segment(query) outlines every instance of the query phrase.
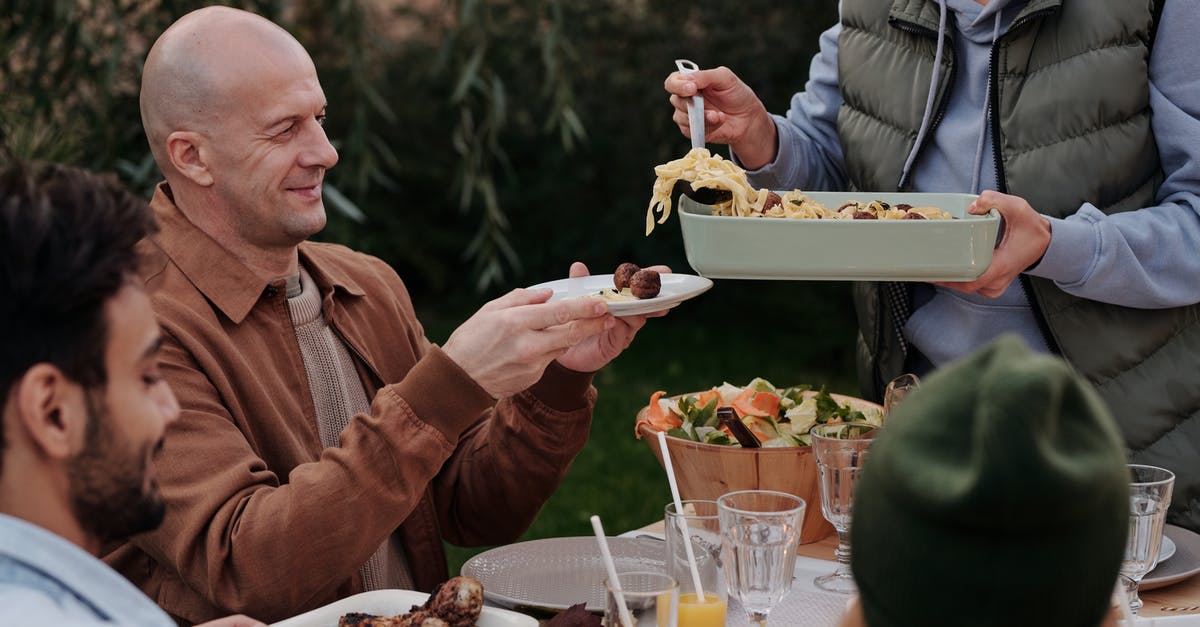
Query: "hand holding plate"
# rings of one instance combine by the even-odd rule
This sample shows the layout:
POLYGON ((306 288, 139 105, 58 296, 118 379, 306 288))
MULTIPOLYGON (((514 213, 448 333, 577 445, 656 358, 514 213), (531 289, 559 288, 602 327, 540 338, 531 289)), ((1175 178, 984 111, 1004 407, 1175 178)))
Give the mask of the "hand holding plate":
MULTIPOLYGON (((623 316, 615 319, 616 323, 606 328, 601 332, 584 339, 558 358, 560 365, 572 370, 583 372, 592 372, 598 370, 618 356, 628 346, 648 318, 665 316, 668 310, 663 310, 640 315, 623 316)), ((575 262, 570 266, 569 277, 576 278, 588 276, 590 272, 582 262, 575 262)), ((670 272, 670 267, 659 265, 648 268, 663 274, 670 272)))
POLYGON ((603 302, 597 299, 566 299, 547 303, 553 291, 542 289, 518 289, 486 304, 475 314, 454 331, 442 350, 494 398, 502 398, 523 390, 537 381, 549 363, 581 343, 616 325, 603 302))

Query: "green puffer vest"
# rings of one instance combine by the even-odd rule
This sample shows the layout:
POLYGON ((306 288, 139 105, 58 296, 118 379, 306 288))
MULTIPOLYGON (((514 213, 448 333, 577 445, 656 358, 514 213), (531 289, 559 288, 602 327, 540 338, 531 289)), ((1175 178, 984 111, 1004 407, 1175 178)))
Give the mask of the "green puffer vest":
MULTIPOLYGON (((999 191, 1021 196, 1042 214, 1061 217, 1073 214, 1085 200, 1109 214, 1151 206, 1163 175, 1150 125, 1148 70, 1151 0, 1031 0, 993 48, 991 120, 999 191)), ((1178 474, 1170 521, 1200 531, 1200 325, 1200 305, 1170 309, 1140 310, 1081 299, 1059 290, 1051 281, 1023 276, 1048 344, 1060 353, 1098 389, 1120 424, 1132 461, 1167 467, 1178 474)), ((902 190, 909 181, 900 181, 903 164, 916 139, 931 79, 937 41, 939 10, 936 0, 843 0, 839 58, 839 80, 844 100, 837 120, 851 188, 874 191, 902 190)), ((877 400, 885 383, 904 370, 904 354, 893 325, 889 300, 880 283, 857 283, 854 292, 859 325, 858 367, 864 395, 877 400)), ((956 67, 950 39, 946 40, 934 112, 944 107, 956 67)))

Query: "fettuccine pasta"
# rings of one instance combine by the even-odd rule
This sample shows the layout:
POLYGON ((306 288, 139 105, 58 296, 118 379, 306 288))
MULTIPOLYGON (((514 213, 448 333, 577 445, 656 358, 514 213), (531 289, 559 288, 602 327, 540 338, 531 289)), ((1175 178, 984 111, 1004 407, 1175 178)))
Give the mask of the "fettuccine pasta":
POLYGON ((732 162, 710 152, 705 148, 693 148, 685 157, 655 167, 656 179, 646 217, 646 234, 650 235, 656 223, 663 224, 670 215, 672 190, 678 181, 688 181, 694 191, 703 188, 725 190, 731 193, 731 199, 713 206, 712 215, 743 217, 766 217, 800 219, 950 219, 954 217, 937 207, 914 207, 905 204, 893 206, 883 201, 876 200, 869 203, 849 202, 834 210, 812 200, 799 189, 778 194, 766 189, 755 190, 749 184, 744 170, 732 162), (661 215, 655 221, 655 212, 661 215))

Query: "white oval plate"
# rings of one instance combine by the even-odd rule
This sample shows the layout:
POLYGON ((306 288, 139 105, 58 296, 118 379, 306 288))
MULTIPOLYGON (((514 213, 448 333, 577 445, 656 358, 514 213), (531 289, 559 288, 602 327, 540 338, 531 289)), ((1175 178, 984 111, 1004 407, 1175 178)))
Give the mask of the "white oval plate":
MULTIPOLYGON (((628 301, 611 301, 607 303, 609 311, 613 316, 626 316, 646 314, 671 308, 683 301, 694 297, 712 288, 712 281, 706 278, 688 274, 660 274, 661 289, 659 295, 653 298, 628 301)), ((555 291, 549 301, 595 295, 602 290, 614 288, 613 275, 608 274, 555 280, 534 285, 528 289, 551 289, 555 291)))

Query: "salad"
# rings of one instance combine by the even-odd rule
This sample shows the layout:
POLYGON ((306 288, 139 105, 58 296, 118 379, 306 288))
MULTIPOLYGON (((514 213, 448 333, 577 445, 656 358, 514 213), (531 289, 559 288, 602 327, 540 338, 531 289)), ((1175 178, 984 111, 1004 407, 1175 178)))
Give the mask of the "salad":
POLYGON ((654 431, 664 431, 670 436, 693 441, 717 445, 740 446, 718 419, 717 407, 731 406, 741 421, 760 441, 763 447, 807 446, 811 444, 809 430, 816 424, 863 422, 876 425, 882 425, 882 413, 875 408, 856 409, 849 403, 839 403, 823 387, 815 392, 806 384, 779 389, 764 378, 756 378, 742 388, 726 383, 707 391, 674 398, 665 398, 665 391, 657 391, 651 396, 647 413, 635 426, 635 434, 640 438, 640 428, 644 424, 654 431))

